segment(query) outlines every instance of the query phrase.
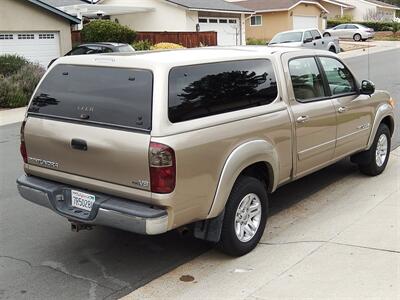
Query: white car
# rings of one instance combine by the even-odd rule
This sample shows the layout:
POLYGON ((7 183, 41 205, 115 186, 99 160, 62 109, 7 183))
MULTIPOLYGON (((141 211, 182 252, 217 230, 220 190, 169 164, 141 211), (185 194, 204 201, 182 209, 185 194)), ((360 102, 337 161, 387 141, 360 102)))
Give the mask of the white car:
POLYGON ((339 39, 335 37, 322 37, 321 33, 318 29, 314 28, 309 29, 293 30, 289 31, 281 32, 275 35, 272 40, 268 44, 268 46, 288 47, 303 48, 315 49, 322 50, 326 50, 335 53, 340 53, 339 39))
POLYGON ((324 37, 328 37, 332 36, 337 37, 341 39, 352 39, 355 41, 365 41, 365 40, 373 38, 375 34, 374 30, 363 25, 357 24, 342 24, 326 30, 325 31, 323 35, 324 37))

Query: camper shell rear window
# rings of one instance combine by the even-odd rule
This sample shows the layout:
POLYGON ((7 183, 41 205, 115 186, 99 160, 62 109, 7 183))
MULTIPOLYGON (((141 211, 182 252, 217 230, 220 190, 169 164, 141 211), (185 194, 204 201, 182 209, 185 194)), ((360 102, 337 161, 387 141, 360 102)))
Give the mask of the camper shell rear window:
POLYGON ((62 119, 79 122, 149 131, 151 131, 153 75, 151 71, 139 69, 73 65, 61 64, 54 67, 43 80, 35 94, 28 110, 28 114, 62 119))

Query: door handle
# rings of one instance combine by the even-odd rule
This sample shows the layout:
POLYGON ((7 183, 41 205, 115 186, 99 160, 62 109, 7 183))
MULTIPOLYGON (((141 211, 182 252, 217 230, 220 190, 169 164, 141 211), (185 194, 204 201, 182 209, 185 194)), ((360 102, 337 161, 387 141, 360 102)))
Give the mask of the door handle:
POLYGON ((316 42, 314 42, 313 45, 316 46, 316 42))
POLYGON ((303 116, 298 117, 296 121, 298 122, 296 123, 304 123, 308 121, 309 120, 309 116, 305 115, 303 116))
POLYGON ((338 110, 339 113, 343 113, 347 111, 348 109, 349 108, 342 106, 344 107, 339 107, 338 110))
POLYGON ((74 149, 82 151, 87 151, 88 147, 87 146, 87 142, 85 140, 79 139, 72 139, 71 142, 71 147, 74 149))

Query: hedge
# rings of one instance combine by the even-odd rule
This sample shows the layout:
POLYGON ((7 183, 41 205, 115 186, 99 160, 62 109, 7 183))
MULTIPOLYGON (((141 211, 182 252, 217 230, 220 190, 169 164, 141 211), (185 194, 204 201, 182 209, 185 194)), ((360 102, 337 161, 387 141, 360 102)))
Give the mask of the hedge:
MULTIPOLYGON (((374 31, 390 31, 393 25, 393 23, 391 22, 384 22, 370 21, 356 22, 352 21, 354 22, 349 22, 352 23, 359 24, 374 29, 374 31)), ((350 23, 340 20, 328 20, 327 24, 329 29, 330 28, 331 28, 341 24, 350 23)))
POLYGON ((28 64, 28 61, 24 58, 18 55, 4 54, 5 55, 0 55, 0 76, 4 76, 5 77, 10 76, 14 74, 20 70, 24 65, 28 64))
POLYGON ((6 75, 0 74, 0 108, 13 108, 27 105, 34 90, 39 82, 45 71, 40 65, 31 63, 23 59, 8 55, 0 55, 0 62, 7 67, 7 71, 3 70, 6 75))
POLYGON ((119 24, 112 21, 106 20, 94 20, 84 26, 81 33, 82 42, 90 43, 91 42, 110 42, 125 43, 130 44, 135 40, 136 36, 136 32, 128 27, 119 24))

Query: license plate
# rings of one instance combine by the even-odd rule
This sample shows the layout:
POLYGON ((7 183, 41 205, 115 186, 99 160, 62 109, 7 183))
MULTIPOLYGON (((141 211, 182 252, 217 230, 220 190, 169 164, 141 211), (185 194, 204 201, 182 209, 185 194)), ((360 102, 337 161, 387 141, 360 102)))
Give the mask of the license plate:
POLYGON ((95 195, 93 195, 85 193, 79 191, 71 190, 71 203, 73 207, 85 210, 87 211, 91 211, 94 203, 95 201, 95 195))

